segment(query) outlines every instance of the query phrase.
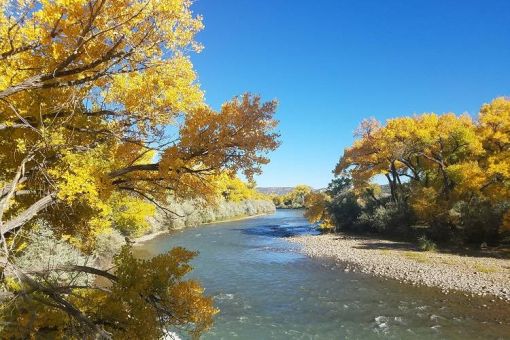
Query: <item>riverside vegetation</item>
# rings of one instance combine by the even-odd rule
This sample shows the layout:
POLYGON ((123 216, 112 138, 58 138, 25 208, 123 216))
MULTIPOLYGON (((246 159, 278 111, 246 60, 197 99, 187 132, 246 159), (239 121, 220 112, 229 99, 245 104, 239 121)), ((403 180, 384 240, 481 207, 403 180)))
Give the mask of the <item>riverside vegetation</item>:
POLYGON ((457 116, 453 114, 426 114, 390 119, 383 125, 373 119, 363 121, 356 133, 357 140, 343 154, 334 171, 337 176, 324 192, 311 192, 305 197, 306 217, 324 231, 335 231, 336 235, 309 236, 291 240, 303 245, 303 250, 310 255, 332 257, 356 267, 365 272, 409 282, 440 287, 445 290, 454 289, 481 295, 493 295, 510 300, 508 246, 510 239, 510 99, 498 98, 482 106, 476 121, 467 115, 457 116), (388 183, 385 187, 372 182, 378 176, 386 179, 388 183), (385 241, 381 236, 416 243, 385 241))
MULTIPOLYGON (((149 235, 187 227, 193 227, 202 224, 216 222, 262 214, 274 213, 275 206, 269 196, 260 193, 255 190, 253 185, 247 184, 236 177, 231 177, 223 173, 216 185, 218 192, 217 196, 212 204, 202 199, 188 199, 179 201, 170 197, 165 207, 173 212, 169 216, 161 213, 157 213, 150 219, 149 228, 145 229, 145 233, 149 235)), ((126 236, 140 237, 140 234, 130 234, 126 236)))
POLYGON ((96 267, 89 258, 112 244, 117 235, 142 235, 149 227, 148 219, 158 208, 164 215, 175 216, 171 202, 213 202, 222 195, 223 177, 243 173, 249 181, 268 162, 267 153, 279 146, 274 117, 276 101, 263 102, 259 97, 246 94, 226 102, 218 112, 206 105, 189 56, 202 48, 193 38, 203 28, 202 19, 191 11, 191 0, 76 0, 70 1, 0 0, 0 338, 51 338, 152 339, 164 337, 168 330, 177 329, 196 337, 210 327, 216 310, 198 282, 184 277, 191 269, 189 262, 196 254, 180 247, 148 260, 135 259, 128 244, 121 247, 109 268, 96 267))
POLYGON ((311 192, 305 199, 306 215, 310 221, 318 223, 322 228, 347 231, 369 231, 390 235, 404 235, 419 237, 422 248, 434 248, 430 240, 452 244, 500 245, 510 241, 510 99, 498 98, 488 104, 483 105, 476 120, 467 115, 457 116, 451 113, 439 115, 434 113, 389 119, 385 125, 373 119, 363 121, 356 133, 357 141, 345 151, 334 171, 338 177, 332 181, 324 193, 311 192), (377 175, 387 180, 388 193, 384 193, 379 185, 371 183, 377 175))
POLYGON ((124 243, 142 242, 164 233, 188 227, 194 227, 204 224, 273 213, 275 211, 275 207, 270 197, 256 191, 253 185, 245 183, 235 176, 230 176, 224 173, 216 178, 215 185, 217 192, 215 196, 211 196, 208 200, 202 198, 186 199, 179 200, 172 196, 168 197, 162 210, 156 209, 154 205, 139 201, 135 207, 121 206, 122 214, 115 219, 115 227, 106 232, 99 235, 96 239, 96 247, 92 259, 94 263, 101 267, 110 267, 114 256, 119 253, 124 243), (144 208, 150 211, 144 213, 144 208))
MULTIPOLYGON (((196 253, 179 246, 147 260, 134 257, 130 240, 156 228, 178 227, 272 209, 272 205, 254 191, 253 185, 240 182, 236 175, 241 174, 250 182, 269 161, 268 154, 279 146, 278 122, 273 118, 278 104, 247 93, 233 98, 216 111, 206 104, 190 56, 203 48, 194 38, 203 28, 202 18, 191 11, 192 0, 0 0, 0 338, 131 339, 158 339, 175 330, 195 338, 211 327, 217 309, 200 284, 187 276, 196 253), (167 222, 155 227, 151 220, 159 218, 167 222), (96 261, 113 254, 111 261, 96 261)), ((346 151, 335 172, 342 176, 323 194, 301 186, 278 205, 288 207, 307 206, 307 217, 324 227, 339 230, 373 230, 386 233, 419 232, 427 249, 433 241, 503 243, 510 228, 509 200, 510 156, 509 101, 501 98, 483 107, 477 122, 466 116, 432 114, 391 120, 384 127, 372 120, 363 123, 354 146, 346 151), (390 195, 384 195, 369 181, 379 173, 389 179, 390 195)))
POLYGON ((304 207, 305 199, 306 196, 314 190, 310 186, 304 185, 297 185, 288 192, 280 195, 274 194, 270 196, 272 196, 272 200, 276 208, 285 209, 299 209, 304 207))

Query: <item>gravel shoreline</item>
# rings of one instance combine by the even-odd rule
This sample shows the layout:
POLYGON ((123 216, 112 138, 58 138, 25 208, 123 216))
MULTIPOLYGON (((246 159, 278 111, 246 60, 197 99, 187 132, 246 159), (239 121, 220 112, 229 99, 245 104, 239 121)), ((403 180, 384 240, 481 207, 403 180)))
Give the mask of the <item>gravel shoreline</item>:
POLYGON ((418 251, 415 245, 409 243, 389 241, 367 237, 341 234, 326 234, 290 237, 288 241, 301 245, 301 251, 312 258, 331 258, 346 271, 358 271, 376 276, 394 279, 404 283, 440 288, 445 293, 451 290, 460 291, 471 295, 490 296, 503 300, 510 301, 510 260, 487 257, 475 257, 436 252, 426 252, 418 251))

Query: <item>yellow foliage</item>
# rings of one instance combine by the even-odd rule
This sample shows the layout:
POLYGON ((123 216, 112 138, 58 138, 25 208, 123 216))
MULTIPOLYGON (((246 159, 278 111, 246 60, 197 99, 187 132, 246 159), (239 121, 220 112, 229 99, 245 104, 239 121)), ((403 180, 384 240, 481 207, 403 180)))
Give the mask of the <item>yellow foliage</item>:
MULTIPOLYGON (((148 228, 148 218, 154 214, 154 204, 164 204, 167 197, 212 199, 218 196, 217 178, 224 173, 243 173, 250 180, 268 162, 267 153, 279 145, 275 119, 276 101, 262 102, 259 97, 246 94, 224 104, 218 113, 205 105, 189 53, 202 50, 193 37, 203 28, 202 19, 191 11, 191 0, 0 0, 0 190, 2 233, 13 250, 31 246, 29 240, 21 241, 14 237, 14 231, 27 232, 39 222, 47 224, 55 236, 87 253, 92 253, 98 236, 115 228, 126 234, 137 235, 148 228)), ((195 324, 194 336, 209 325, 214 310, 195 282, 181 283, 169 274, 162 279, 150 266, 163 272, 188 256, 183 252, 151 262, 137 262, 125 254, 118 259, 117 271, 130 270, 145 286, 138 286, 134 281, 110 294, 97 290, 64 289, 51 296, 27 285, 27 293, 37 298, 19 306, 19 318, 11 321, 30 328, 22 337, 36 337, 39 329, 56 329, 55 334, 66 337, 68 330, 82 327, 80 335, 98 334, 99 330, 74 319, 77 313, 64 312, 50 306, 63 305, 58 296, 80 309, 87 320, 102 311, 110 312, 124 322, 122 338, 158 338, 165 326, 195 324), (176 310, 176 315, 163 321, 140 295, 140 289, 158 290, 158 296, 169 296, 169 305, 176 310), (115 311, 106 308, 107 300, 115 311), (123 294, 132 294, 128 300, 123 294)), ((238 200, 257 194, 233 177, 218 184, 229 199, 238 200)), ((1 257, 13 263, 15 255, 1 253, 1 257)), ((98 320, 97 327, 108 327, 98 320)))
POLYGON ((324 193, 310 192, 305 196, 304 205, 306 209, 304 216, 311 223, 318 223, 321 228, 326 229, 333 228, 335 225, 333 219, 328 211, 328 205, 331 201, 331 199, 328 195, 324 193))
POLYGON ((223 171, 216 179, 214 184, 219 197, 223 197, 227 201, 238 202, 246 200, 267 200, 270 198, 260 193, 255 189, 253 185, 248 184, 244 182, 236 176, 228 173, 223 171))
POLYGON ((296 186, 288 193, 282 195, 278 195, 273 197, 273 201, 276 206, 294 208, 303 207, 304 205, 306 195, 312 192, 313 189, 309 186, 302 184, 296 186))
POLYGON ((156 208, 153 204, 137 197, 128 195, 121 195, 115 192, 108 201, 108 205, 110 206, 112 211, 111 216, 111 222, 113 226, 124 234, 135 236, 139 236, 145 232, 150 227, 149 222, 149 217, 155 216, 156 208))
POLYGON ((412 202, 411 204, 414 212, 415 212, 420 220, 425 221, 432 221, 437 218, 440 218, 448 209, 448 208, 437 202, 438 193, 436 189, 432 187, 420 187, 413 190, 412 202))
MULTIPOLYGON (((157 256, 149 260, 135 260, 128 247, 124 248, 115 260, 116 267, 115 279, 106 289, 75 289, 68 299, 80 312, 89 314, 92 322, 96 321, 105 325, 105 329, 114 339, 157 339, 163 336, 165 329, 161 327, 162 317, 169 324, 187 331, 194 337, 211 327, 214 315, 219 311, 213 307, 211 298, 203 296, 203 288, 196 282, 182 278, 192 269, 188 262, 197 254, 181 248, 174 248, 169 253, 157 256), (172 312, 168 315, 163 312, 164 308, 172 312), (157 304, 148 304, 147 301, 152 301, 157 304)), ((81 338, 80 333, 72 333, 72 320, 63 310, 29 299, 18 299, 10 306, 3 305, 0 309, 0 316, 8 322, 1 331, 2 337, 35 337, 42 334, 50 338, 81 338), (13 307, 17 307, 18 313, 10 312, 13 307)), ((11 284, 12 289, 22 289, 16 282, 11 284)), ((48 301, 46 296, 39 294, 38 299, 48 301)))
POLYGON ((360 194, 369 188, 375 176, 383 175, 387 178, 391 193, 392 201, 399 204, 406 204, 408 199, 416 214, 422 222, 429 223, 442 218, 444 222, 458 223, 452 209, 461 201, 469 205, 476 197, 477 202, 489 202, 494 205, 510 201, 510 99, 498 98, 489 104, 483 105, 477 122, 467 115, 457 116, 451 113, 439 115, 432 113, 389 119, 384 126, 373 119, 363 121, 356 134, 358 138, 351 147, 347 148, 335 168, 335 175, 346 173, 352 176, 355 192, 360 194))
POLYGON ((483 141, 484 148, 486 152, 480 163, 484 167, 486 181, 482 191, 493 200, 499 201, 506 200, 510 197, 510 100, 503 98, 497 98, 492 103, 483 105, 480 112, 478 131, 483 141))

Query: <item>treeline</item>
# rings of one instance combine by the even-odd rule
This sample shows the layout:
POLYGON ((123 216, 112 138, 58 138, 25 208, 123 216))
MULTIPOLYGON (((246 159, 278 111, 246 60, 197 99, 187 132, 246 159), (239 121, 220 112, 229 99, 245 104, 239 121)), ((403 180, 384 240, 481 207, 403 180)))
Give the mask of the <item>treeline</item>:
POLYGON ((270 197, 257 191, 252 183, 245 183, 237 177, 233 177, 223 174, 217 179, 217 194, 216 198, 212 203, 202 199, 194 199, 182 200, 170 199, 166 207, 172 212, 169 214, 159 214, 152 220, 150 233, 162 230, 169 230, 197 226, 201 224, 227 220, 235 218, 271 213, 275 211, 275 206, 270 197))
POLYGON ((467 115, 458 116, 451 113, 439 115, 432 113, 389 119, 384 125, 373 119, 363 121, 355 134, 357 138, 351 147, 346 148, 334 171, 337 177, 324 193, 311 193, 305 198, 306 216, 313 222, 317 222, 324 228, 337 230, 372 231, 390 234, 427 237, 435 241, 462 243, 484 243, 495 244, 509 240, 510 226, 510 99, 498 98, 488 104, 483 105, 476 120, 467 115), (381 190, 381 186, 374 184, 376 178, 386 179, 388 191, 381 190))
POLYGON ((296 185, 290 192, 280 195, 272 195, 272 200, 276 208, 283 209, 298 209, 304 207, 305 197, 314 190, 310 186, 304 185, 296 185))
POLYGON ((212 200, 196 199, 179 200, 173 197, 168 198, 167 203, 159 209, 148 201, 123 199, 114 206, 115 224, 110 230, 98 234, 95 239, 95 248, 92 254, 86 254, 77 248, 58 238, 44 221, 37 221, 38 225, 29 236, 33 246, 16 261, 21 267, 31 267, 46 266, 49 260, 54 265, 63 265, 92 263, 99 267, 111 266, 113 257, 119 253, 126 240, 130 241, 141 236, 158 232, 197 226, 201 224, 223 221, 231 219, 275 212, 275 207, 270 197, 256 191, 251 184, 243 182, 238 178, 223 174, 215 179, 216 194, 212 200), (57 248, 59 253, 54 253, 57 248))
POLYGON ((120 223, 110 232, 101 235, 99 241, 98 258, 102 263, 118 251, 126 238, 131 239, 154 233, 197 226, 203 224, 256 215, 272 213, 276 210, 270 196, 257 192, 253 184, 244 182, 235 176, 230 176, 225 173, 217 177, 214 182, 216 192, 211 199, 177 199, 173 197, 169 197, 165 205, 156 210, 150 202, 139 202, 138 211, 128 206, 121 206, 119 210, 123 211, 126 215, 124 219, 117 218, 120 223))
POLYGON ((213 205, 206 204, 205 202, 198 200, 189 200, 181 202, 174 201, 169 203, 169 208, 176 213, 174 216, 159 216, 152 225, 151 232, 167 230, 179 229, 187 227, 192 227, 207 223, 218 222, 238 218, 271 213, 275 211, 275 206, 271 200, 263 199, 245 199, 241 201, 231 201, 220 198, 220 201, 213 205))

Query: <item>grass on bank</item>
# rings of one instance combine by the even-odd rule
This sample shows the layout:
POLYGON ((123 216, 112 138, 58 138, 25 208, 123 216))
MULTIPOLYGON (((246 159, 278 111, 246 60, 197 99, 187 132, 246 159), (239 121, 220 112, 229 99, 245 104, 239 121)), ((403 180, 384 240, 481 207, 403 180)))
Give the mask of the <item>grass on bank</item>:
POLYGON ((403 256, 407 258, 415 261, 421 263, 429 263, 430 261, 426 253, 420 252, 411 251, 407 251, 403 253, 403 256))
POLYGON ((480 262, 478 262, 474 264, 474 269, 478 272, 489 274, 487 273, 493 273, 498 271, 496 267, 484 264, 480 262))

